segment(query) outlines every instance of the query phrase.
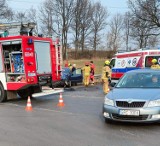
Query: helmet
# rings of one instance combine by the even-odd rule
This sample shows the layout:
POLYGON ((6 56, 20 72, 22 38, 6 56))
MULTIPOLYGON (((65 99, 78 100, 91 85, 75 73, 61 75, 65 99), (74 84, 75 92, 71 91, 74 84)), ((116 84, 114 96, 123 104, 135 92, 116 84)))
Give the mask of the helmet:
POLYGON ((71 62, 70 64, 69 62, 68 66, 72 66, 71 62))
POLYGON ((109 65, 110 63, 109 59, 108 61, 107 59, 105 62, 106 65, 109 65))
POLYGON ((157 63, 157 59, 152 59, 151 63, 152 62, 153 63, 157 63))

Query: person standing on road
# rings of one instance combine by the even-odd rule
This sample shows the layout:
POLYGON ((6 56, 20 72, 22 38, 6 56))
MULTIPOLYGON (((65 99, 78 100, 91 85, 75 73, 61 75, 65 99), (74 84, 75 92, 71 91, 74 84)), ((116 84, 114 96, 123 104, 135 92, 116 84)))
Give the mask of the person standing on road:
POLYGON ((90 61, 90 69, 91 67, 90 75, 91 85, 94 85, 94 78, 95 66, 93 63, 93 61, 90 61))
POLYGON ((152 61, 151 69, 160 69, 160 67, 157 61, 157 59, 152 59, 151 63, 152 61))
POLYGON ((72 74, 76 69, 76 64, 73 64, 72 68, 71 72, 72 70, 72 74))
POLYGON ((84 80, 84 86, 88 86, 89 85, 90 73, 91 69, 89 63, 90 62, 86 62, 84 67, 82 68, 84 80))
POLYGON ((101 76, 103 87, 103 91, 106 95, 109 91, 109 79, 111 78, 111 74, 110 61, 108 60, 106 60, 104 66, 102 70, 102 78, 101 76))

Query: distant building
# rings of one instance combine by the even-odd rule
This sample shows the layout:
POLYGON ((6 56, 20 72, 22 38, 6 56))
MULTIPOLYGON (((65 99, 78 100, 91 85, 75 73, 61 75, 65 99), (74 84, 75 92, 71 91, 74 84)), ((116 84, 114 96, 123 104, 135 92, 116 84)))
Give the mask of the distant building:
POLYGON ((19 34, 24 35, 22 34, 31 35, 37 35, 36 28, 36 23, 31 22, 29 23, 20 23, 17 22, 13 23, 6 23, 0 24, 0 37, 12 36, 21 35, 19 34))

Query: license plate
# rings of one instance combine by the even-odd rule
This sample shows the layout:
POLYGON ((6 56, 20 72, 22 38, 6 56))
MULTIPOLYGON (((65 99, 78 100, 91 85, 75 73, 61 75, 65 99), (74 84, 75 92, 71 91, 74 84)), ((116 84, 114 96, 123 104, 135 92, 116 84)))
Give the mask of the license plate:
POLYGON ((137 110, 120 110, 119 114, 122 115, 126 115, 135 116, 139 116, 139 111, 137 110))

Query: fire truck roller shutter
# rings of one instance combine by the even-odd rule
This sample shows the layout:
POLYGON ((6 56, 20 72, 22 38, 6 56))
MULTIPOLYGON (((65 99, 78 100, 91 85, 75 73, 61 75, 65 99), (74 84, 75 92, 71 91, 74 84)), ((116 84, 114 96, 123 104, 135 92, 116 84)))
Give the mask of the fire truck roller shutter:
POLYGON ((0 102, 3 102, 7 100, 7 94, 5 89, 4 91, 4 88, 1 82, 0 83, 0 102))

